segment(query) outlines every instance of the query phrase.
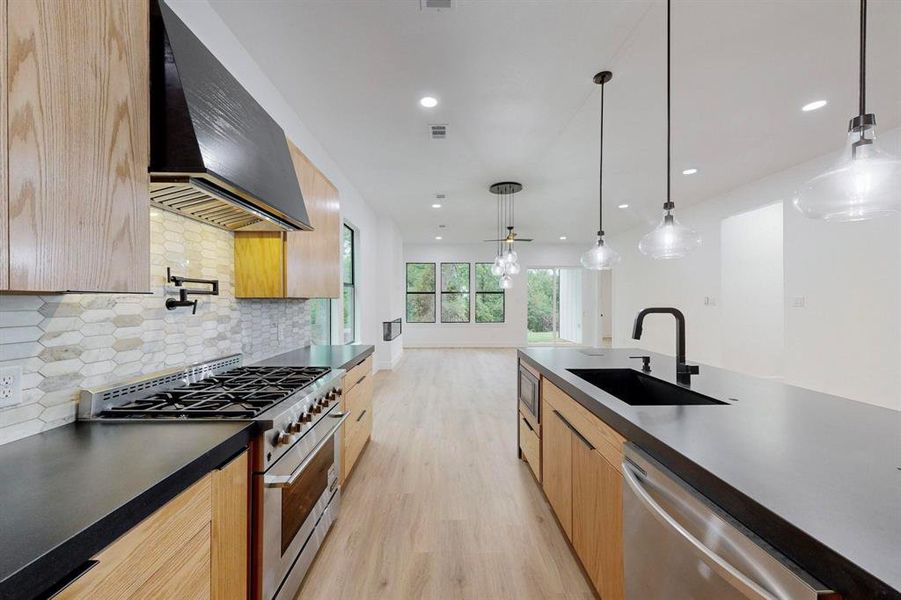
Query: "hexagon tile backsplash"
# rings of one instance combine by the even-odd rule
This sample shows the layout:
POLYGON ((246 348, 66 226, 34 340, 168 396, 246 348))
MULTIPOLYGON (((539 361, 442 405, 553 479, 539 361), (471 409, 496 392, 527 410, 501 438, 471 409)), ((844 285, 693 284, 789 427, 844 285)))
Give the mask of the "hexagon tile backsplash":
POLYGON ((70 294, 46 296, 8 294, 0 296, 0 366, 22 366, 22 403, 0 410, 0 445, 72 421, 75 417, 78 390, 161 370, 240 352, 247 363, 310 343, 309 308, 304 300, 235 300, 233 288, 234 271, 233 234, 162 210, 151 209, 151 294, 70 294), (174 274, 220 280, 220 296, 199 296, 196 316, 187 307, 169 311, 164 306, 166 296, 175 295, 166 284, 166 267, 171 267, 174 274))

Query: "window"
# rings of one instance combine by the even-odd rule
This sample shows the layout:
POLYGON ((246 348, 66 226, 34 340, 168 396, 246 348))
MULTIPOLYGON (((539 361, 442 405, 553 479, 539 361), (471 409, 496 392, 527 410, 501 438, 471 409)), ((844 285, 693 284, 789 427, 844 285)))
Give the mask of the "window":
POLYGON ((324 298, 310 300, 311 311, 310 315, 311 329, 311 343, 315 345, 326 345, 330 344, 331 336, 331 321, 330 317, 331 305, 331 300, 324 298))
POLYGON ((436 314, 436 303, 435 299, 436 285, 436 269, 434 263, 406 263, 406 315, 408 323, 434 323, 436 314))
POLYGON ((500 286, 498 277, 491 273, 492 263, 475 263, 475 323, 505 323, 505 292, 500 286))
POLYGON ((343 230, 342 268, 343 280, 343 343, 347 344, 355 342, 355 303, 354 230, 345 224, 343 230))
POLYGON ((441 263, 441 323, 470 323, 470 263, 441 263))

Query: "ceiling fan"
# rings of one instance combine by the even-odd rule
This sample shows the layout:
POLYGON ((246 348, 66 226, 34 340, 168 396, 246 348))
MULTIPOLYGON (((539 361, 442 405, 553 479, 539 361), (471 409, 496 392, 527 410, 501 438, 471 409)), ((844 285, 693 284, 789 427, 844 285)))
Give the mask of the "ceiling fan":
POLYGON ((504 242, 510 244, 517 242, 531 242, 535 240, 528 238, 520 238, 514 229, 514 206, 513 195, 523 189, 522 184, 517 182, 500 182, 490 185, 489 191, 498 196, 499 206, 499 213, 503 212, 503 217, 498 217, 504 224, 507 233, 506 237, 493 239, 483 240, 486 242, 504 242), (510 224, 507 226, 508 217, 510 224))
POLYGON ((505 227, 508 231, 506 237, 497 239, 493 239, 483 240, 486 242, 504 242, 508 243, 521 242, 530 242, 535 241, 531 238, 520 238, 514 230, 513 225, 505 227))

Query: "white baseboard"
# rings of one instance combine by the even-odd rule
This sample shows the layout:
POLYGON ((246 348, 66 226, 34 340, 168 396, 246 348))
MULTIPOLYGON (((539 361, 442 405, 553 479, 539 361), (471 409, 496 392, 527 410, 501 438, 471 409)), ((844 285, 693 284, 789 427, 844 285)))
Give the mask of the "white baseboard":
POLYGON ((403 358, 403 348, 401 353, 397 355, 394 359, 389 361, 381 360, 374 364, 374 371, 383 370, 394 370, 403 358))
POLYGON ((419 342, 417 343, 409 343, 404 345, 404 349, 423 349, 446 348, 457 348, 461 349, 468 348, 514 348, 523 347, 525 344, 516 344, 493 342, 449 343, 419 342))

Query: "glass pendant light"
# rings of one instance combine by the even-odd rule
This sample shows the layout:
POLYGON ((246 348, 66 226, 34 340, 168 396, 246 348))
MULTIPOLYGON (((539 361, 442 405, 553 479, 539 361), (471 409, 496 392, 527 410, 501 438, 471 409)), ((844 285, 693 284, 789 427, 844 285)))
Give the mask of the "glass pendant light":
POLYGON ((603 216, 603 145, 604 123, 604 85, 612 79, 612 72, 604 71, 595 75, 594 82, 601 86, 600 141, 599 177, 599 225, 595 245, 582 255, 580 261, 584 268, 592 270, 608 270, 621 261, 620 254, 605 244, 602 222, 603 216))
POLYGON ((497 234, 497 253, 490 270, 495 277, 499 277, 503 275, 505 271, 505 264, 502 255, 502 242, 500 241, 501 229, 501 203, 500 196, 498 196, 497 205, 496 236, 497 234))
POLYGON ((892 215, 901 212, 901 160, 879 149, 876 142, 876 114, 866 112, 866 46, 867 0, 860 0, 859 97, 859 114, 851 119, 849 125, 848 143, 841 153, 839 162, 827 171, 809 180, 796 193, 792 204, 807 217, 831 221, 856 221, 892 215))
POLYGON ((671 161, 671 6, 671 0, 667 0, 667 135, 667 199, 663 205, 664 215, 657 227, 642 238, 639 243, 639 251, 655 259, 673 259, 683 257, 695 250, 701 245, 701 237, 696 231, 679 223, 672 214, 675 207, 671 194, 671 180, 672 176, 671 161))
POLYGON ((511 276, 505 273, 500 279, 499 284, 502 289, 511 289, 513 285, 513 281, 511 276))

